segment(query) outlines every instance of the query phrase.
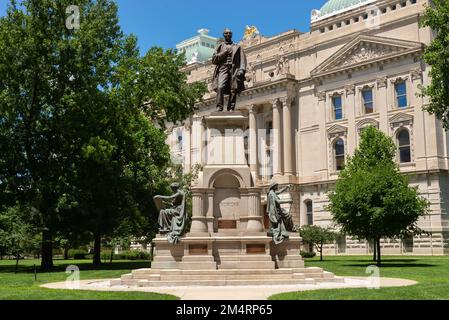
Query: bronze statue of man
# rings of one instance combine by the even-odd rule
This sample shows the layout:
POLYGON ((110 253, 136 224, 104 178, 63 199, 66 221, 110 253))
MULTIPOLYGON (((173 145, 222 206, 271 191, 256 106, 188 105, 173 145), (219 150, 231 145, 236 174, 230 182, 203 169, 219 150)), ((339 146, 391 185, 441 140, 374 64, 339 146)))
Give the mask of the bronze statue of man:
POLYGON ((161 201, 166 207, 160 210, 159 221, 159 230, 160 234, 166 234, 169 242, 173 244, 178 243, 185 230, 187 218, 185 194, 180 188, 179 184, 175 183, 170 186, 174 194, 171 196, 157 196, 153 198, 160 209, 162 206, 161 201))
POLYGON ((243 49, 240 45, 233 43, 232 38, 233 34, 230 29, 225 29, 223 34, 224 38, 224 42, 219 45, 215 51, 212 58, 212 63, 216 66, 213 78, 213 88, 217 93, 217 111, 223 111, 224 107, 224 96, 229 94, 229 100, 227 108, 228 111, 234 111, 236 107, 237 95, 245 90, 245 77, 247 66, 247 60, 243 49))
POLYGON ((281 204, 286 204, 284 203, 292 204, 293 202, 289 200, 284 201, 280 199, 279 195, 283 193, 291 188, 291 186, 288 186, 278 191, 279 185, 276 183, 272 183, 268 194, 267 201, 267 209, 271 225, 270 233, 272 234, 273 240, 276 245, 281 243, 285 240, 289 240, 289 232, 295 232, 300 231, 298 227, 294 225, 292 215, 281 207, 281 204))

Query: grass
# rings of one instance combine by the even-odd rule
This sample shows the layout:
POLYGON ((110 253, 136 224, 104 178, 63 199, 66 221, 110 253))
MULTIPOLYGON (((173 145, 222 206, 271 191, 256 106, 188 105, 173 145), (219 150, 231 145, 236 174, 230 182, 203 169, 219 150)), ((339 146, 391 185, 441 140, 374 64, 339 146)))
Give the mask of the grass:
POLYGON ((38 273, 36 282, 34 279, 34 264, 39 265, 40 261, 30 260, 24 260, 20 261, 19 270, 17 274, 14 273, 15 269, 15 261, 7 260, 0 260, 0 300, 175 300, 179 298, 172 296, 153 293, 133 292, 105 292, 85 291, 57 290, 42 288, 40 286, 47 283, 61 282, 66 280, 69 275, 65 273, 67 266, 72 265, 78 266, 80 270, 80 280, 85 280, 119 278, 121 275, 132 272, 131 270, 142 268, 148 268, 150 262, 146 261, 117 261, 112 264, 106 264, 96 268, 92 266, 91 261, 87 260, 55 260, 55 270, 51 272, 38 273))
MULTIPOLYGON (((54 272, 38 273, 38 280, 34 281, 33 264, 39 265, 39 261, 29 260, 20 261, 19 272, 15 274, 15 261, 7 260, 0 261, 0 300, 176 300, 174 296, 151 293, 133 292, 106 292, 41 289, 40 285, 48 283, 65 281, 69 275, 65 273, 66 267, 70 265, 75 265, 79 267, 81 280, 118 278, 134 269, 148 268, 149 263, 145 261, 117 261, 112 264, 105 264, 98 268, 94 268, 88 260, 55 260, 55 268, 54 272)), ((449 257, 385 257, 384 264, 381 270, 381 277, 400 278, 418 281, 418 284, 410 287, 384 288, 378 290, 360 289, 342 289, 287 293, 274 296, 269 300, 418 300, 449 300, 449 257)), ((366 267, 373 264, 369 257, 362 256, 325 257, 325 261, 321 262, 317 258, 306 260, 306 267, 319 267, 334 273, 339 276, 353 276, 366 277, 366 267)))
MULTIPOLYGON (((449 300, 449 257, 393 257, 385 256, 383 264, 380 273, 380 277, 407 279, 417 281, 417 285, 406 287, 371 289, 339 289, 286 293, 277 295, 270 297, 270 300, 449 300)), ((374 264, 369 257, 351 256, 337 257, 325 257, 325 261, 320 262, 318 258, 306 260, 306 267, 319 267, 334 273, 339 276, 352 276, 365 277, 370 276, 365 273, 367 267, 374 264)))

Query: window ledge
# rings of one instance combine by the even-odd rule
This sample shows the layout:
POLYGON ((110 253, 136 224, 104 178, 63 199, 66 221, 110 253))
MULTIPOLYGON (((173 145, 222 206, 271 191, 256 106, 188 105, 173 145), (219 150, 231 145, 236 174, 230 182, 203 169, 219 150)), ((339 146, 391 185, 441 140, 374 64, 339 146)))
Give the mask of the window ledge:
POLYGON ((414 169, 416 167, 416 163, 415 162, 412 162, 408 163, 400 163, 399 165, 400 169, 414 169))
POLYGON ((389 111, 391 113, 397 112, 401 112, 402 110, 402 112, 413 111, 415 109, 414 106, 409 105, 409 106, 404 107, 390 106, 389 111))

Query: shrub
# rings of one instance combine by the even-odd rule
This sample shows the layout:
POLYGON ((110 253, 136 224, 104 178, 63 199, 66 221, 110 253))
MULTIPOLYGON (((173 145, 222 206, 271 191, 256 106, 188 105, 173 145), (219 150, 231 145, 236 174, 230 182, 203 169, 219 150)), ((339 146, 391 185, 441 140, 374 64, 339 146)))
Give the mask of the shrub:
POLYGON ((316 254, 315 252, 311 252, 301 251, 301 253, 300 253, 303 258, 313 258, 317 255, 316 254))
POLYGON ((69 250, 69 255, 68 253, 69 259, 82 260, 87 259, 86 257, 88 254, 88 252, 84 250, 76 249, 73 249, 69 250))
POLYGON ((119 260, 133 260, 131 261, 140 260, 150 260, 150 255, 148 252, 133 250, 129 250, 131 251, 125 251, 118 254, 114 254, 114 258, 112 259, 119 260))

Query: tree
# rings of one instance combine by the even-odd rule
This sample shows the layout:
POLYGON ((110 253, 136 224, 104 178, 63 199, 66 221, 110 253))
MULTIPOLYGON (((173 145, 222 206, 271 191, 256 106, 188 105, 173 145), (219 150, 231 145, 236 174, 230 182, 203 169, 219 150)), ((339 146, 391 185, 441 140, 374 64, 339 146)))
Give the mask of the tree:
POLYGON ((300 234, 303 239, 303 241, 311 246, 315 246, 317 250, 320 254, 320 261, 323 261, 323 248, 325 244, 333 243, 338 235, 333 230, 329 228, 325 228, 318 226, 305 226, 300 229, 300 234))
MULTIPOLYGON (((73 194, 74 190, 70 181, 74 169, 73 164, 80 155, 80 149, 88 138, 84 133, 83 124, 76 116, 80 110, 93 110, 104 103, 106 95, 104 91, 109 87, 111 71, 118 59, 124 37, 118 25, 117 7, 113 1, 105 0, 92 1, 88 0, 77 1, 80 11, 81 29, 69 30, 65 24, 67 18, 66 9, 74 3, 69 0, 29 0, 19 1, 11 0, 6 16, 0 19, 0 124, 1 154, 6 156, 0 164, 0 180, 5 187, 21 205, 36 209, 41 215, 36 222, 43 231, 42 254, 42 268, 49 269, 53 267, 52 254, 53 238, 59 226, 64 223, 63 211, 76 203, 73 194)), ((101 128, 101 122, 95 125, 101 128)))
POLYGON ((421 21, 421 27, 430 27, 434 32, 434 38, 430 44, 426 47, 423 57, 425 62, 431 66, 429 73, 432 82, 429 86, 422 88, 422 95, 429 97, 430 101, 426 109, 429 113, 434 114, 442 121, 446 130, 449 129, 449 38, 449 2, 446 0, 433 0, 432 5, 427 7, 421 21))
POLYGON ((360 239, 374 240, 377 251, 377 264, 381 266, 381 251, 380 242, 382 238, 391 238, 398 237, 405 232, 414 232, 419 229, 417 225, 417 220, 428 212, 428 202, 419 196, 418 187, 410 187, 407 176, 401 174, 398 166, 394 161, 396 154, 396 148, 394 142, 379 130, 373 127, 368 127, 361 133, 361 142, 353 157, 349 159, 346 168, 341 172, 334 191, 329 194, 330 202, 329 209, 336 223, 342 227, 342 232, 360 239))
POLYGON ((4 247, 9 254, 15 257, 16 261, 16 273, 17 273, 19 261, 23 254, 34 252, 36 248, 36 243, 41 241, 39 238, 35 236, 38 232, 32 225, 28 223, 25 217, 29 214, 33 214, 32 212, 28 212, 25 208, 21 208, 20 206, 16 206, 2 212, 0 212, 0 246, 4 247))
POLYGON ((136 226, 151 215, 150 208, 152 190, 156 190, 162 185, 169 157, 162 125, 167 121, 177 122, 185 118, 194 110, 195 102, 204 94, 205 84, 188 85, 186 73, 180 71, 185 61, 173 51, 153 48, 141 59, 136 37, 124 35, 118 23, 118 8, 113 0, 77 0, 80 11, 80 29, 66 29, 66 9, 73 4, 71 0, 11 0, 6 16, 0 19, 0 155, 0 188, 7 196, 0 196, 0 208, 17 204, 39 213, 31 223, 42 231, 42 269, 52 269, 52 251, 54 239, 89 229, 95 239, 94 263, 100 263, 101 237, 109 235, 126 219, 136 226))

